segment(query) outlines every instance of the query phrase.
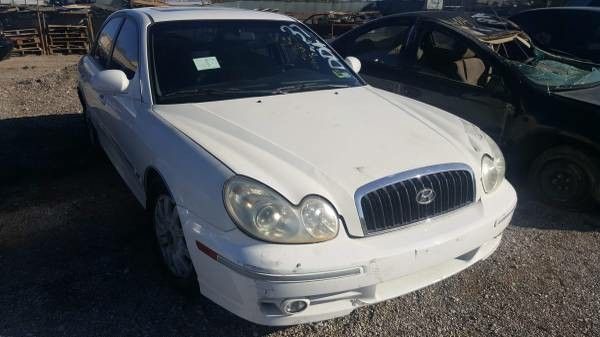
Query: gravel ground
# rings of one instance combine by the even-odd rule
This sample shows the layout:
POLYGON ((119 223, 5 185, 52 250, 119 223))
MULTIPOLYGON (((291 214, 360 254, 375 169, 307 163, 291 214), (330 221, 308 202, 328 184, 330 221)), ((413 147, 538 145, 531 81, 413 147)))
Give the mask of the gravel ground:
POLYGON ((75 88, 75 57, 23 57, 0 62, 0 225, 0 336, 189 336, 475 336, 600 336, 600 213, 580 214, 554 210, 531 200, 523 193, 513 222, 496 254, 459 275, 403 297, 357 310, 349 316, 325 322, 284 328, 269 328, 255 325, 235 317, 202 297, 184 294, 170 287, 150 244, 150 233, 144 213, 106 158, 88 151, 75 88))

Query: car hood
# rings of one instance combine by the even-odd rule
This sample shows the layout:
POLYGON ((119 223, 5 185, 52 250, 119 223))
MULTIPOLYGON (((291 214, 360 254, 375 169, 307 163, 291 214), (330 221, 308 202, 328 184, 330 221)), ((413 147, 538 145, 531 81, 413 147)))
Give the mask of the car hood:
POLYGON ((557 96, 566 98, 582 102, 600 107, 600 85, 595 87, 582 89, 563 91, 554 91, 553 94, 557 96))
POLYGON ((354 236, 363 236, 353 195, 359 187, 380 178, 408 170, 437 164, 462 162, 475 168, 479 160, 469 144, 459 119, 442 111, 418 102, 366 86, 339 90, 329 90, 201 103, 155 106, 153 111, 228 166, 235 173, 251 177, 268 185, 297 205, 308 194, 322 195, 332 202, 346 221, 348 232, 354 236))

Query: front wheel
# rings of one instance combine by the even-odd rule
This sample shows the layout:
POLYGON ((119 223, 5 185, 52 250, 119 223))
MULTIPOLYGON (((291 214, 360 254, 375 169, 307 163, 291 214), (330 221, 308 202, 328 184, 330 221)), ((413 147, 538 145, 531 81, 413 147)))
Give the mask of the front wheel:
POLYGON ((152 220, 157 243, 163 263, 175 284, 181 288, 190 288, 196 283, 196 276, 186 243, 183 231, 178 214, 175 202, 169 194, 161 191, 158 195, 154 203, 152 220))
POLYGON ((588 209, 593 205, 595 189, 600 180, 599 168, 597 159, 579 150, 566 146, 548 149, 535 159, 530 169, 529 180, 530 187, 543 202, 558 207, 575 210, 581 210, 588 209))

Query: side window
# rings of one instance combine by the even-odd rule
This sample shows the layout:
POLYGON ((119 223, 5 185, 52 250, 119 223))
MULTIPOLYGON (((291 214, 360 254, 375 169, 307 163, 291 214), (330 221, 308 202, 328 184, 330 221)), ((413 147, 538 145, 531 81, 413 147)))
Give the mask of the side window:
POLYGON ((104 27, 98 37, 97 44, 94 50, 93 56, 102 66, 106 66, 108 63, 114 42, 120 26, 123 20, 122 18, 114 18, 109 21, 104 27))
POLYGON ((417 66, 420 72, 456 81, 475 86, 484 86, 488 81, 491 69, 477 53, 464 42, 459 40, 459 36, 451 35, 434 29, 429 31, 422 35, 417 52, 417 66))
POLYGON ((535 12, 524 13, 516 16, 516 21, 522 29, 526 31, 535 42, 537 44, 541 46, 557 46, 560 42, 562 28, 560 23, 565 19, 562 16, 562 12, 554 11, 553 13, 535 12))
POLYGON ((137 70, 138 64, 138 50, 139 46, 138 39, 138 29, 136 23, 131 19, 126 19, 126 20, 121 29, 117 39, 110 63, 110 68, 115 69, 120 69, 126 74, 129 79, 133 78, 137 70))
POLYGON ((404 48, 411 25, 408 23, 397 23, 375 28, 360 35, 350 44, 347 54, 349 56, 354 56, 360 59, 364 63, 375 63, 387 65, 394 67, 399 65, 401 52, 404 48))
POLYGON ((596 12, 589 11, 573 11, 565 13, 564 26, 570 28, 565 33, 564 42, 559 46, 554 47, 557 49, 562 48, 562 51, 574 54, 579 57, 597 59, 599 56, 594 57, 593 51, 598 52, 600 41, 600 11, 596 12))

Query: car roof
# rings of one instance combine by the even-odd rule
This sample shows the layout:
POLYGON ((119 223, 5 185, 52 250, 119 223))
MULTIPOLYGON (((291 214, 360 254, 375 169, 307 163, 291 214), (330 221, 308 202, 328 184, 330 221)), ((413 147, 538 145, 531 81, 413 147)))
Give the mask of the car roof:
POLYGON ((456 30, 465 34, 470 35, 480 40, 486 40, 508 35, 521 31, 521 29, 510 21, 488 13, 465 12, 449 11, 422 11, 396 14, 385 17, 406 17, 417 18, 424 21, 429 21, 446 24, 452 27, 456 30))
POLYGON ((154 22, 193 20, 267 20, 290 21, 294 21, 294 19, 284 15, 276 13, 242 9, 213 6, 201 6, 195 7, 174 6, 170 7, 147 7, 128 10, 147 14, 154 22))

